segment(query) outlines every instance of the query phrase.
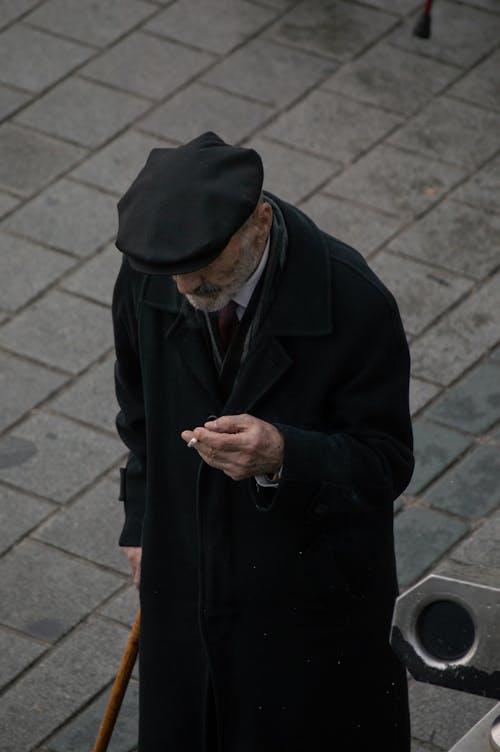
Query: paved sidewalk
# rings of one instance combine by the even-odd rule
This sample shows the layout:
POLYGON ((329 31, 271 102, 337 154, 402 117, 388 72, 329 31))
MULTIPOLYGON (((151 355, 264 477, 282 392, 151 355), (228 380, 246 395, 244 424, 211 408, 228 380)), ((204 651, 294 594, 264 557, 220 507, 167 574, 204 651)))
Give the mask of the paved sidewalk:
MULTIPOLYGON (((254 145, 264 155, 267 188, 303 207, 326 229, 358 248, 398 297, 413 357, 412 395, 418 463, 413 481, 396 508, 397 557, 402 588, 435 569, 498 584, 500 580, 500 95, 500 0, 437 0, 431 41, 415 39, 411 32, 421 0, 153 0, 0 0, 0 388, 0 752, 83 752, 91 749, 106 697, 138 605, 117 540, 122 512, 117 496, 117 474, 125 452, 114 431, 113 367, 110 298, 120 254, 111 246, 116 230, 116 201, 154 146, 177 144, 211 128, 230 141, 254 145)), ((414 752, 447 751, 495 702, 411 681, 414 752)), ((135 747, 137 682, 135 674, 109 752, 128 752, 135 747)))

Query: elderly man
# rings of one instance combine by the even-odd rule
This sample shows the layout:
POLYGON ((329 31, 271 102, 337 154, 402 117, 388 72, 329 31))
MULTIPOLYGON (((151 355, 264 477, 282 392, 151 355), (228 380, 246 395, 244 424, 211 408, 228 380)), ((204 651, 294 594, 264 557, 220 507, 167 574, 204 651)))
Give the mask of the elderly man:
POLYGON ((320 230, 299 210, 263 191, 263 165, 256 151, 228 145, 211 132, 177 148, 153 150, 140 174, 119 202, 118 248, 124 253, 113 302, 116 348, 116 387, 120 408, 116 427, 131 453, 121 479, 126 521, 120 539, 130 560, 141 596, 140 694, 139 752, 347 752, 378 744, 387 752, 409 751, 409 727, 405 675, 387 643, 396 586, 391 504, 407 485, 413 467, 408 400, 408 350, 395 301, 357 252, 320 230))

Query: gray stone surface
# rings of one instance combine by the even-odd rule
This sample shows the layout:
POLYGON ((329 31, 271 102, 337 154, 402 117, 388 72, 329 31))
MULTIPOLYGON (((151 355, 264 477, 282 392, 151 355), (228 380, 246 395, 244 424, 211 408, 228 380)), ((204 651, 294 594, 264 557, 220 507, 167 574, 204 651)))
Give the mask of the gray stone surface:
MULTIPOLYGON (((464 564, 469 564, 473 566, 478 566, 492 570, 500 570, 500 548, 498 544, 500 537, 500 516, 498 512, 483 523, 479 529, 475 531, 472 535, 455 549, 452 554, 452 559, 464 564)), ((498 579, 496 585, 498 588, 498 579)))
POLYGON ((82 75, 125 90, 137 95, 154 99, 160 99, 170 94, 208 67, 214 60, 213 56, 201 51, 195 51, 166 40, 161 40, 151 35, 137 32, 125 38, 112 48, 90 63, 81 70, 82 75))
POLYGON ((88 256, 94 253, 97 249, 116 235, 117 223, 116 198, 92 188, 64 179, 50 187, 12 214, 4 223, 5 229, 23 235, 50 246, 81 256, 88 256))
POLYGON ((0 623, 19 630, 27 635, 49 642, 54 642, 82 619, 86 613, 112 594, 122 583, 122 579, 116 575, 98 568, 88 562, 69 556, 61 551, 38 542, 28 540, 21 543, 0 560, 1 583, 0 623))
POLYGON ((446 394, 427 411, 427 417, 468 432, 477 434, 485 432, 500 420, 500 366, 486 362, 477 367, 464 378, 448 390, 446 394))
POLYGON ((0 121, 2 120, 19 108, 29 100, 30 96, 28 93, 15 90, 0 83, 0 121))
POLYGON ((299 50, 293 50, 263 39, 256 39, 223 60, 206 74, 203 80, 236 94, 254 99, 275 107, 289 104, 307 91, 334 71, 337 65, 332 61, 327 61, 299 50))
POLYGON ((473 284, 470 280, 434 268, 382 250, 372 261, 372 267, 396 297, 407 334, 416 335, 432 323, 435 319, 466 294, 473 284))
POLYGON ((138 589, 133 585, 129 585, 126 589, 111 598, 105 605, 100 608, 100 613, 109 618, 120 622, 130 628, 135 620, 136 613, 139 607, 139 600, 138 589))
POLYGON ((459 377, 461 373, 476 362, 480 356, 498 342, 500 338, 498 327, 498 301, 500 297, 500 274, 497 273, 460 305, 444 316, 436 325, 417 340, 413 346, 413 372, 418 376, 443 385, 449 384, 459 377))
POLYGON ((226 53, 259 30, 274 18, 275 14, 272 10, 256 5, 250 5, 242 0, 232 0, 230 4, 223 0, 177 0, 146 25, 147 29, 177 41, 216 53, 226 53))
POLYGON ((500 18, 472 7, 472 3, 464 4, 453 2, 449 0, 441 0, 433 6, 432 22, 433 32, 431 38, 424 41, 413 36, 412 32, 418 15, 413 16, 395 30, 389 38, 392 43, 400 47, 465 68, 471 66, 497 45, 500 34, 500 18))
POLYGON ((6 193, 0 191, 0 219, 15 208, 18 204, 18 200, 12 196, 6 193))
POLYGON ((18 238, 0 231, 0 308, 5 311, 12 312, 23 306, 57 279, 75 263, 71 258, 44 248, 23 238, 18 238))
POLYGON ((150 102, 127 93, 121 92, 99 84, 74 77, 61 83, 37 100, 17 116, 17 121, 55 136, 90 147, 98 146, 115 135, 139 116, 150 106, 150 102))
POLYGON ((274 26, 273 25, 268 33, 272 38, 282 43, 341 60, 348 60, 362 51, 380 35, 387 32, 395 23, 397 19, 383 12, 340 0, 334 3, 324 1, 311 3, 307 0, 303 0, 274 26))
MULTIPOLYGON (((1 503, 0 508, 0 554, 4 553, 21 538, 27 534, 56 508, 47 501, 40 500, 6 487, 0 486, 1 503)), ((0 647, 0 657, 2 652, 0 647)))
POLYGON ((500 87, 498 83, 498 72, 500 68, 500 49, 475 68, 450 89, 449 94, 468 101, 493 109, 500 110, 500 87))
POLYGON ((111 305, 113 288, 119 269, 121 261, 121 255, 114 245, 108 247, 83 265, 75 272, 66 277, 61 283, 61 287, 67 290, 84 296, 92 300, 108 306, 111 305))
POLYGON ((5 429, 42 401, 48 397, 64 384, 67 378, 61 374, 6 353, 1 353, 0 360, 0 393, 2 397, 0 405, 0 431, 5 429))
MULTIPOLYGON (((85 749, 91 750, 95 742, 97 732, 106 708, 109 692, 105 692, 98 700, 93 703, 53 737, 47 744, 48 752, 80 752, 85 749)), ((108 752, 129 752, 136 747, 137 739, 138 705, 138 683, 132 679, 128 686, 108 748, 108 752)))
POLYGON ((497 267, 499 262, 498 249, 500 242, 500 217, 488 211, 467 206, 451 201, 439 205, 395 238, 390 244, 390 248, 430 263, 436 264, 444 268, 479 280, 484 278, 497 267))
POLYGON ((141 120, 138 127, 148 132, 180 142, 187 141, 208 130, 213 130, 226 140, 236 142, 248 137, 272 115, 272 109, 262 104, 244 99, 235 95, 195 83, 175 95, 145 118, 141 120))
POLYGON ((385 214, 349 201, 328 196, 322 193, 316 193, 300 206, 321 228, 354 247, 365 256, 369 255, 393 235, 402 222, 392 216, 385 214))
POLYGON ((130 569, 123 551, 118 547, 118 535, 122 525, 124 516, 122 503, 118 501, 119 488, 117 483, 105 478, 70 506, 62 509, 35 532, 34 536, 38 539, 77 556, 84 558, 102 566, 111 568, 128 575, 130 569), (96 520, 100 520, 100 525, 96 528, 96 520))
POLYGON ((67 40, 21 25, 16 25, 6 30, 0 34, 0 81, 33 92, 39 92, 63 77, 90 57, 93 52, 92 48, 67 40), (30 55, 26 56, 26 49, 30 49, 30 55))
POLYGON ((81 2, 81 0, 46 0, 25 19, 32 25, 38 26, 61 35, 73 38, 93 45, 102 46, 110 43, 150 16, 156 9, 149 3, 136 0, 94 0, 90 3, 81 2))
POLYGON ((424 408, 441 390, 435 385, 412 376, 410 383, 410 404, 411 414, 414 415, 424 408))
POLYGON ((29 11, 34 6, 40 1, 38 0, 0 0, 0 28, 6 26, 13 21, 29 11))
POLYGON ((120 195, 127 189, 143 166, 150 151, 154 148, 171 146, 172 144, 166 141, 159 136, 153 136, 129 130, 114 140, 84 162, 71 173, 71 177, 81 181, 120 195))
POLYGON ((33 132, 27 129, 17 127, 6 124, 0 127, 0 186, 22 196, 27 196, 40 189, 45 184, 66 170, 85 154, 84 150, 79 148, 33 132))
POLYGON ((452 197, 456 199, 480 208, 483 208, 495 212, 500 212, 500 156, 499 156, 473 175, 468 181, 453 192, 452 197))
POLYGON ((115 419, 118 411, 118 407, 114 391, 114 357, 107 358, 104 362, 94 366, 77 379, 73 384, 47 406, 51 409, 108 431, 114 431, 115 419))
POLYGON ((452 546, 468 532, 469 528, 465 523, 430 509, 413 507, 405 509, 395 517, 394 526, 398 579, 401 586, 405 587, 422 578, 428 569, 452 546))
POLYGON ((14 429, 10 434, 0 439, 0 479, 5 481, 25 491, 32 492, 57 502, 64 503, 74 496, 117 462, 123 454, 123 445, 117 440, 82 426, 61 416, 53 416, 42 413, 33 415, 14 429))
POLYGON ((416 215, 428 208, 442 197, 464 175, 463 171, 417 155, 408 153, 390 146, 381 145, 376 147, 340 175, 336 177, 323 189, 325 193, 358 201, 379 210, 406 218, 416 215))
POLYGON ((398 113, 409 115, 415 112, 437 93, 459 75, 460 71, 455 67, 429 60, 387 44, 383 42, 348 64, 344 65, 329 79, 323 84, 322 88, 340 93, 371 104, 380 106, 398 113))
POLYGON ((497 446, 479 446, 470 453, 460 464, 449 471, 441 478, 437 482, 426 495, 425 500, 434 507, 441 509, 472 519, 480 518, 488 514, 500 504, 500 453, 497 446))
POLYGON ((333 174, 334 169, 333 165, 317 158, 272 142, 263 138, 255 138, 244 144, 256 149, 261 156, 265 167, 265 189, 295 204, 313 192, 333 174))
POLYGON ((425 420, 420 419, 414 423, 415 461, 415 470, 410 484, 407 489, 408 494, 418 494, 433 480, 438 476, 467 449, 472 440, 455 431, 437 425, 425 420))
POLYGON ((3 752, 28 752, 88 702, 110 682, 116 672, 129 633, 122 626, 94 618, 80 627, 39 662, 35 668, 10 687, 3 697, 0 709, 0 737, 6 740, 3 752), (48 689, 43 692, 39 691, 42 686, 48 689), (27 706, 31 712, 26 713, 27 706))
POLYGON ((446 97, 434 100, 394 134, 390 136, 389 143, 415 151, 432 158, 471 168, 477 167, 485 160, 493 156, 500 147, 500 129, 498 129, 498 114, 446 97), (478 139, 478 132, 483 135, 478 139))
POLYGON ((416 682, 410 687, 410 701, 413 735, 422 741, 437 745, 431 749, 448 750, 478 721, 497 703, 493 700, 449 689, 416 682), (429 717, 433 717, 433 723, 429 724, 429 717))
POLYGON ((69 294, 53 290, 3 326, 0 332, 0 345, 51 366, 76 374, 92 361, 96 359, 112 346, 112 334, 110 328, 109 312, 103 307, 77 298, 69 294))
POLYGON ((315 90, 292 109, 283 114, 265 131, 266 135, 279 141, 305 150, 334 161, 346 164, 371 146, 376 141, 389 133, 400 121, 397 116, 369 106, 364 105, 336 94, 315 90), (311 129, 311 122, 315 127, 311 129))
POLYGON ((0 688, 2 688, 16 677, 20 673, 24 670, 47 649, 47 646, 39 642, 16 633, 16 632, 0 627, 0 688))

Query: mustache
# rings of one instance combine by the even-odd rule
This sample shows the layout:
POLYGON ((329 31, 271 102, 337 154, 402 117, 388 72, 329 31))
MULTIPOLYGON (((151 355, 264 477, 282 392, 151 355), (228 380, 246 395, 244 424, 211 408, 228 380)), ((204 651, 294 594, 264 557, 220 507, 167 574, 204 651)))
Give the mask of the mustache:
POLYGON ((194 290, 190 292, 190 295, 200 297, 214 297, 218 295, 222 292, 222 288, 220 286, 207 283, 203 283, 194 290))

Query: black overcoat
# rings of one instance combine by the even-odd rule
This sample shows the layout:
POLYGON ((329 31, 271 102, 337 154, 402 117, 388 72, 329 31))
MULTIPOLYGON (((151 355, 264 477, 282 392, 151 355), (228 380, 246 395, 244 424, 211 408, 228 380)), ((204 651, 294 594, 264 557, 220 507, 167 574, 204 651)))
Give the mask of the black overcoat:
POLYGON ((395 300, 356 252, 323 232, 298 210, 279 200, 288 232, 288 252, 277 293, 227 401, 222 398, 199 316, 178 293, 171 278, 138 274, 124 261, 117 280, 113 304, 117 356, 116 387, 121 410, 116 425, 131 454, 121 477, 126 516, 121 545, 143 545, 141 596, 140 699, 140 752, 202 752, 215 714, 220 752, 287 752, 359 750, 376 741, 387 752, 409 751, 405 674, 387 644, 396 586, 392 503, 409 482, 413 465, 408 400, 408 350, 395 300), (211 416, 248 413, 277 425, 285 437, 284 473, 277 489, 259 489, 253 479, 237 482, 207 465, 180 438, 181 431, 201 425, 211 416))

